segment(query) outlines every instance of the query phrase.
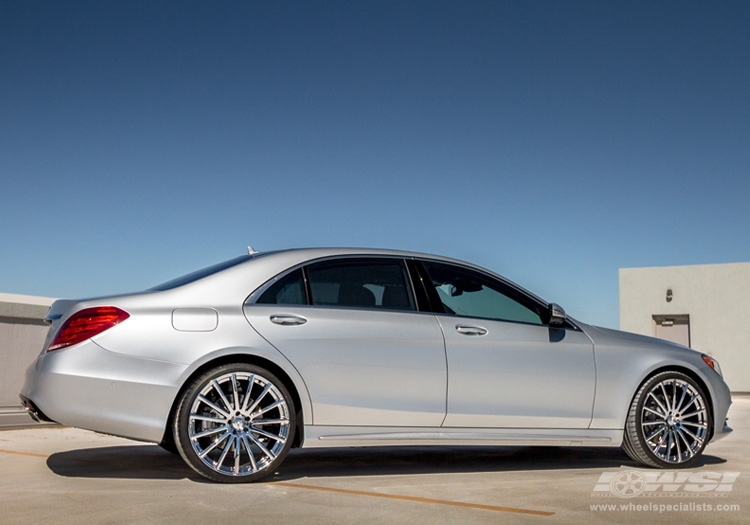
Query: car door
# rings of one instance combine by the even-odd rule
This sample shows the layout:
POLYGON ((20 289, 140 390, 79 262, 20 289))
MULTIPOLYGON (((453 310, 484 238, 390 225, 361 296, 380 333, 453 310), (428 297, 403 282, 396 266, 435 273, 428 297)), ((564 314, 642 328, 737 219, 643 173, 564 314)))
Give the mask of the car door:
POLYGON ((443 311, 436 314, 445 336, 449 372, 446 427, 565 428, 587 428, 591 421, 595 387, 595 370, 593 344, 586 335, 571 324, 561 327, 552 327, 544 323, 546 306, 508 283, 472 269, 444 263, 424 262, 434 302, 438 301, 443 311))
POLYGON ((245 315, 253 327, 292 362, 305 381, 313 406, 314 425, 356 425, 400 427, 439 427, 445 416, 447 373, 444 343, 440 326, 431 313, 418 313, 406 265, 403 260, 395 258, 340 258, 315 263, 287 272, 252 296, 245 308, 245 315))

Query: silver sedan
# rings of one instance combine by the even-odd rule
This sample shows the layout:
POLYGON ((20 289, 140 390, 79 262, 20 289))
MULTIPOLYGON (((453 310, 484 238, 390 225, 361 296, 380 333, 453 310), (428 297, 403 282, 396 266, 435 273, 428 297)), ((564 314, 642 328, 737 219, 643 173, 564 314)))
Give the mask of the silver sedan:
POLYGON ((718 363, 707 355, 664 341, 587 325, 568 317, 560 306, 546 302, 504 278, 475 265, 443 257, 390 250, 348 249, 303 249, 250 254, 207 268, 138 294, 53 303, 46 318, 51 327, 42 352, 29 369, 20 397, 35 418, 163 445, 208 479, 224 482, 253 482, 276 470, 292 447, 435 445, 490 445, 622 446, 629 457, 646 466, 675 468, 695 464, 708 443, 728 435, 726 416, 731 400, 718 363))

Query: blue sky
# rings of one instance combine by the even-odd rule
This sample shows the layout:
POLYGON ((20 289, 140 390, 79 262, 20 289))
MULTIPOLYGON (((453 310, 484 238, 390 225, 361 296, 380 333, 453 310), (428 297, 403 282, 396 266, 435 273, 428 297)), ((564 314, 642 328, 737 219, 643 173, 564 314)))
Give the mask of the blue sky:
POLYGON ((75 297, 136 291, 244 252, 247 244, 263 250, 302 246, 364 246, 414 249, 471 260, 511 278, 584 321, 618 327, 618 268, 750 261, 750 2, 407 1, 241 2, 0 1, 0 292, 57 297, 75 297))

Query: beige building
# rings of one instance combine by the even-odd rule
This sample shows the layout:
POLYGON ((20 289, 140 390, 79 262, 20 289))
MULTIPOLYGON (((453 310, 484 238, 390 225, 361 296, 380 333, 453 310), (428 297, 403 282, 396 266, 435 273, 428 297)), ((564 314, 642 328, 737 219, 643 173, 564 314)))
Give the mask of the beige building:
POLYGON ((619 269, 620 329, 674 341, 713 356, 719 360, 724 377, 732 392, 750 392, 750 263, 721 264, 619 269))

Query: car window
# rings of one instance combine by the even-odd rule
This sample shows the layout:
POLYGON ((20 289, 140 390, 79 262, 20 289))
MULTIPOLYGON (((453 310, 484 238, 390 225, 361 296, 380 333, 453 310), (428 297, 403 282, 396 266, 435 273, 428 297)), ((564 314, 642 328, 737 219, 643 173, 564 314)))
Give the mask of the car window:
POLYGON ((408 283, 405 265, 401 260, 344 259, 332 261, 325 261, 307 266, 307 273, 313 305, 404 310, 415 310, 414 301, 408 283))
POLYGON ((260 255, 244 255, 233 259, 216 264, 211 266, 188 274, 150 288, 149 291, 167 291, 194 282, 198 280, 212 275, 232 267, 259 256, 260 255))
POLYGON ((307 304, 303 273, 301 269, 297 269, 284 276, 270 286, 259 298, 256 302, 258 304, 274 304, 303 305, 307 304))
POLYGON ((529 323, 542 325, 543 322, 539 314, 539 306, 532 301, 501 282, 475 271, 442 263, 424 262, 425 268, 446 313, 462 316, 529 323))

